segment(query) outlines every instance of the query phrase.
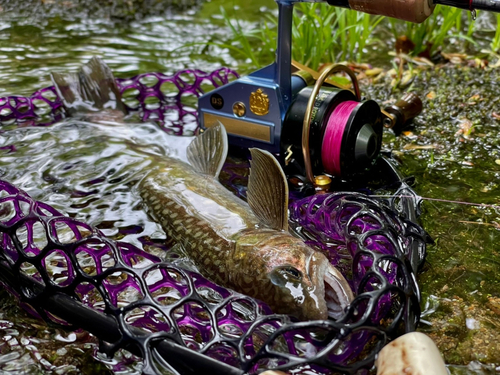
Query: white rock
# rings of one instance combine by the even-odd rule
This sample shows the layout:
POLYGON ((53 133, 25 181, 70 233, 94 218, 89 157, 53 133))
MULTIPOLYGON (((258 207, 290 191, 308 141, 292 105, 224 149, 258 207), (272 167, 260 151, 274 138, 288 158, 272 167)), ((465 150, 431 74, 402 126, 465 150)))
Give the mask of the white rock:
POLYGON ((376 361, 377 371, 377 375, 448 375, 448 371, 437 347, 433 341, 425 334, 418 332, 412 332, 402 336, 385 346, 380 352, 376 361))

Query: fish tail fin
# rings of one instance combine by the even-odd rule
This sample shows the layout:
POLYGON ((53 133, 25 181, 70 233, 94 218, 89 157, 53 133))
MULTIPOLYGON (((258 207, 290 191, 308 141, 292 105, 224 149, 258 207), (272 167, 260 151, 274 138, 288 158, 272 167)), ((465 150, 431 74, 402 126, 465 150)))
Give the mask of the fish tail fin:
POLYGON ((252 156, 250 173, 247 193, 248 203, 250 207, 259 220, 268 226, 276 230, 288 230, 288 186, 285 174, 279 163, 273 155, 267 151, 251 147, 250 151, 252 156))
POLYGON ((107 109, 118 110, 126 114, 126 108, 121 100, 121 95, 112 72, 110 68, 98 57, 93 57, 89 62, 83 65, 77 73, 51 73, 51 78, 54 85, 59 96, 63 101, 66 108, 70 113, 83 112, 94 112, 100 110, 107 109))
POLYGON ((222 124, 219 122, 214 126, 209 128, 193 140, 187 149, 187 159, 197 172, 218 178, 219 174, 226 159, 228 151, 228 142, 226 130, 222 124))

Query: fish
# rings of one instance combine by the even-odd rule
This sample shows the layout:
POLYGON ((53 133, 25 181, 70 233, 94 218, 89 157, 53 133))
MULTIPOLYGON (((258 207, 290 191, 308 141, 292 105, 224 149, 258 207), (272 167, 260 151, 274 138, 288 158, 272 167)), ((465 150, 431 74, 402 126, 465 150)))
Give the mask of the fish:
POLYGON ((164 160, 165 165, 150 172, 140 183, 139 192, 152 217, 161 224, 167 235, 179 243, 203 276, 218 284, 263 301, 276 313, 293 315, 300 320, 339 319, 354 298, 352 290, 344 277, 327 259, 324 254, 312 248, 288 231, 288 187, 286 178, 280 164, 271 153, 257 148, 251 148, 250 173, 247 194, 248 203, 235 196, 217 180, 227 155, 228 147, 227 135, 224 126, 220 123, 204 132, 192 141, 187 150, 188 163, 175 159, 164 160))
MULTIPOLYGON (((250 150, 252 159, 247 194, 247 202, 237 197, 221 184, 218 178, 228 152, 228 139, 224 126, 219 123, 194 138, 186 152, 188 163, 165 155, 145 175, 137 189, 149 213, 164 229, 168 237, 174 239, 193 262, 202 275, 216 283, 267 303, 275 313, 292 315, 301 320, 340 319, 355 296, 343 275, 329 263, 325 255, 309 246, 288 231, 288 187, 286 178, 279 163, 273 155, 266 151, 255 148, 250 150)), ((76 73, 51 73, 52 80, 69 116, 83 117, 88 120, 100 122, 104 119, 121 122, 127 113, 111 71, 101 59, 93 58, 76 73)))

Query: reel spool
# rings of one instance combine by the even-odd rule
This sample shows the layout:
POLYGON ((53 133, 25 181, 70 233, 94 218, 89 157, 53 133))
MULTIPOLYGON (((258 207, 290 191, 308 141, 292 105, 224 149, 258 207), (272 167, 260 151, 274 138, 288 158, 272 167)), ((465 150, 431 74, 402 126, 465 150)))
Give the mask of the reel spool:
POLYGON ((308 180, 318 186, 315 175, 327 173, 332 176, 343 178, 349 177, 362 172, 373 164, 380 152, 383 127, 382 114, 379 106, 374 100, 361 101, 358 83, 354 74, 351 70, 343 65, 333 65, 321 74, 314 86, 307 86, 300 91, 285 117, 281 144, 285 159, 285 165, 293 164, 298 171, 306 176, 308 180), (346 72, 353 83, 354 92, 336 87, 324 86, 326 78, 335 72, 346 72))

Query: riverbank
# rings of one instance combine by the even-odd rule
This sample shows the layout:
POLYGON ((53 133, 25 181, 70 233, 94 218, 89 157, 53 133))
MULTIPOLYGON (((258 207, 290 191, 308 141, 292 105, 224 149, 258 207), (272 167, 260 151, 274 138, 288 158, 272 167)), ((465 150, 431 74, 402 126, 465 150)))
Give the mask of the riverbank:
MULTIPOLYGON (((435 340, 447 363, 458 365, 466 365, 473 361, 491 364, 492 368, 500 366, 500 249, 500 232, 499 179, 500 173, 499 98, 497 87, 500 77, 500 69, 486 67, 479 63, 457 65, 450 63, 413 70, 411 77, 398 80, 398 72, 383 72, 371 77, 362 72, 362 88, 366 96, 381 103, 388 104, 395 102, 404 91, 416 92, 423 101, 424 110, 400 136, 385 132, 384 146, 400 159, 402 171, 408 176, 415 176, 415 191, 424 197, 422 223, 436 243, 428 248, 428 257, 419 281, 423 296, 423 315, 420 330, 427 333, 435 340)), ((408 67, 399 77, 408 76, 408 67)))

